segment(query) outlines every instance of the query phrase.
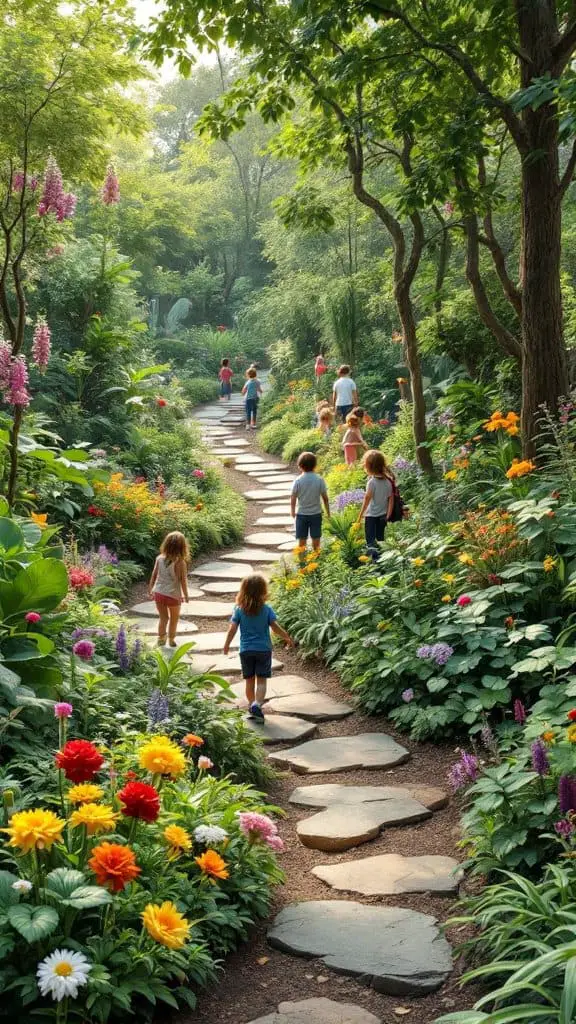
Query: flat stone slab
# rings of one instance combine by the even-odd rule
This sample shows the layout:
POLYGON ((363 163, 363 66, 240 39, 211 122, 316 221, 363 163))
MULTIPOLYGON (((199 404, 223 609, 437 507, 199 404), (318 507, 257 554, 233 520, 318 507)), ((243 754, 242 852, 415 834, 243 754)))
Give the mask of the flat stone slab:
POLYGON ((309 737, 315 733, 317 727, 315 723, 292 717, 281 715, 266 715, 263 723, 251 718, 246 719, 247 726, 260 736, 265 745, 287 742, 295 742, 309 737))
MULTIPOLYGON (((234 603, 230 602, 217 601, 213 601, 205 600, 195 600, 188 603, 190 609, 190 613, 193 617, 210 618, 223 618, 230 619, 234 609, 234 603)), ((202 597, 205 598, 204 594, 200 592, 202 597)))
MULTIPOLYGON (((154 601, 149 601, 136 604, 129 609, 129 614, 137 616, 149 616, 158 617, 158 611, 154 601)), ((181 603, 180 616, 182 617, 190 616, 194 613, 190 610, 194 602, 193 600, 181 603)), ((202 591, 193 588, 189 588, 189 596, 191 599, 198 598, 203 596, 202 591)))
POLYGON ((396 854, 383 854, 375 856, 331 865, 320 865, 312 869, 312 873, 334 889, 368 895, 396 895, 418 892, 452 896, 457 893, 460 879, 457 860, 444 856, 424 856, 406 857, 396 854))
MULTIPOLYGON (((196 656, 192 653, 191 655, 187 655, 185 660, 189 661, 193 667, 197 667, 199 662, 203 667, 197 671, 208 671, 212 670, 224 676, 231 674, 239 674, 242 670, 239 655, 236 654, 229 657, 222 654, 206 655, 200 654, 196 656), (204 667, 209 664, 209 668, 204 667)), ((283 663, 273 658, 272 661, 272 670, 279 670, 283 668, 283 663)))
POLYGON ((222 561, 216 561, 203 564, 191 570, 190 575, 199 577, 223 579, 242 580, 247 573, 252 571, 250 566, 240 566, 222 561))
POLYGON ((286 540, 278 546, 278 551, 282 553, 287 553, 292 552, 296 545, 296 541, 294 538, 290 540, 286 540))
POLYGON ((243 448, 250 446, 250 442, 247 438, 238 437, 231 441, 225 441, 224 446, 243 448))
POLYGON ((291 767, 297 774, 322 773, 331 773, 362 768, 369 769, 392 767, 405 762, 410 756, 409 752, 390 737, 381 733, 364 733, 351 736, 326 738, 308 742, 299 747, 271 754, 270 758, 276 762, 291 767))
POLYGON ((251 469, 249 468, 246 470, 249 476, 253 477, 257 477, 258 475, 262 475, 268 472, 277 472, 283 470, 283 467, 270 463, 264 463, 255 469, 251 469))
POLYGON ((302 844, 309 848, 332 852, 340 852, 370 841, 376 838, 384 828, 421 821, 431 816, 431 812, 421 804, 404 795, 401 799, 394 799, 378 802, 365 803, 354 806, 347 804, 336 804, 298 823, 296 831, 302 844))
POLYGON ((269 489, 261 488, 262 489, 251 490, 244 492, 243 497, 248 500, 253 501, 278 501, 279 497, 278 492, 269 489))
POLYGON ((267 934, 268 941, 274 948, 310 959, 321 958, 324 964, 337 972, 359 978, 377 991, 397 996, 413 995, 421 996, 437 990, 447 979, 452 969, 451 947, 441 934, 434 917, 402 908, 367 906, 354 901, 333 900, 296 903, 285 908, 277 915, 267 934))
MULTIPOLYGON (((273 677, 268 683, 266 692, 267 700, 288 696, 295 694, 303 694, 317 691, 316 685, 312 682, 302 677, 288 674, 273 677)), ((244 684, 234 684, 231 688, 239 699, 244 697, 244 684)), ((307 787, 300 787, 304 790, 307 787)))
POLYGON ((289 505, 288 501, 284 500, 280 503, 273 503, 267 504, 261 509, 260 515, 265 518, 280 515, 285 515, 289 505))
MULTIPOLYGON (((200 633, 192 638, 195 646, 191 656, 193 656, 196 651, 201 652, 214 652, 221 653, 225 640, 226 632, 216 632, 212 633, 200 633)), ((238 648, 240 640, 238 632, 231 642, 231 648, 238 648)))
MULTIPOLYGON (((289 802, 302 807, 321 808, 344 804, 353 805, 393 800, 401 800, 408 796, 431 811, 438 810, 448 805, 448 795, 443 791, 436 787, 416 783, 391 786, 366 786, 335 784, 322 784, 297 787, 290 796, 289 802)), ((278 676, 273 682, 278 683, 278 676)))
POLYGON ((261 545, 265 547, 278 545, 286 540, 286 535, 277 531, 262 531, 244 537, 246 544, 257 546, 261 545))
MULTIPOLYGON (((155 616, 135 618, 129 620, 129 625, 138 630, 138 632, 146 634, 157 634, 158 630, 158 617, 156 613, 155 616)), ((191 634, 198 632, 198 626, 193 622, 180 619, 178 626, 178 633, 191 634)))
POLYGON ((249 466, 264 463, 264 459, 260 456, 255 454, 249 454, 243 453, 235 459, 237 467, 244 466, 249 466))
POLYGON ((285 697, 272 699, 268 706, 271 711, 286 715, 294 715, 310 721, 318 722, 343 719, 353 713, 354 708, 347 704, 337 701, 324 692, 319 690, 301 694, 294 694, 285 697))
POLYGON ((278 561, 277 555, 273 552, 266 550, 260 550, 252 548, 244 548, 234 552, 227 552, 221 558, 228 561, 251 562, 257 563, 260 562, 273 562, 278 561))
POLYGON ((236 595, 239 589, 239 580, 216 580, 214 581, 206 582, 202 584, 202 592, 206 594, 231 594, 236 595))
POLYGON ((313 998, 295 1002, 284 1002, 279 1004, 277 1011, 248 1023, 250 1024, 382 1024, 381 1020, 359 1006, 348 1003, 341 1003, 325 998, 313 998))
POLYGON ((212 454, 216 455, 220 458, 227 458, 231 460, 233 459, 235 455, 239 454, 239 450, 216 447, 211 449, 212 454))
POLYGON ((256 520, 255 525, 260 526, 274 527, 279 526, 291 527, 295 524, 293 518, 289 515, 272 515, 270 516, 262 516, 256 520))

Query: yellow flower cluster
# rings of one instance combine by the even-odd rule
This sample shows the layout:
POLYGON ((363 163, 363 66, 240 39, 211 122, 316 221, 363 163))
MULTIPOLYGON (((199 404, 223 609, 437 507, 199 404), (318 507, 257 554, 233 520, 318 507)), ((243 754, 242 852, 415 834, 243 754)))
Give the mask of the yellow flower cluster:
POLYGON ((94 803, 83 803, 70 817, 70 824, 72 828, 81 826, 85 826, 87 835, 91 836, 103 833, 108 833, 114 830, 115 823, 120 816, 111 806, 94 803))
POLYGON ((66 823, 53 812, 42 809, 32 809, 14 813, 10 820, 10 827, 0 829, 1 832, 6 832, 10 837, 8 845, 17 849, 25 855, 33 850, 49 850, 53 844, 62 841, 62 833, 66 823))
POLYGON ((144 927, 150 936, 158 943, 170 949, 179 949, 184 946, 189 936, 190 924, 171 901, 165 901, 160 905, 148 904, 141 915, 144 927))
POLYGON ((510 410, 505 417, 501 411, 497 411, 492 414, 489 420, 483 424, 483 429, 487 432, 493 432, 501 430, 505 431, 509 436, 516 436, 519 432, 518 422, 520 417, 514 412, 510 410))
POLYGON ((537 468, 534 462, 530 460, 523 460, 513 459, 512 464, 505 474, 508 479, 514 479, 522 477, 532 472, 537 468))
POLYGON ((139 762, 141 767, 153 774, 168 775, 174 777, 181 775, 186 769, 186 760, 182 751, 168 736, 155 736, 141 747, 139 751, 139 762))
POLYGON ((557 560, 550 556, 546 556, 543 561, 543 567, 545 572, 548 573, 552 572, 556 566, 557 560))

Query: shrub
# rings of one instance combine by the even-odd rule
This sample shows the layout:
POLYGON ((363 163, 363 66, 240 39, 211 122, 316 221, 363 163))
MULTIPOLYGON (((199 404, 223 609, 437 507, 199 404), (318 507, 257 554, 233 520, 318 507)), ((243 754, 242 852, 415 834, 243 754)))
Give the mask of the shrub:
POLYGON ((303 451, 309 451, 317 453, 321 452, 326 446, 326 439, 320 430, 313 428, 312 429, 300 430, 293 434, 284 446, 282 450, 282 458, 288 462, 294 462, 303 451))
POLYGON ((208 378, 192 376, 181 374, 179 378, 181 386, 187 400, 191 407, 197 406, 214 400, 218 398, 220 392, 220 388, 216 378, 208 378))
POLYGON ((292 436, 297 432, 298 426, 293 423, 292 420, 285 416, 282 419, 270 422, 261 428, 259 435, 259 442, 264 451, 280 455, 292 436))

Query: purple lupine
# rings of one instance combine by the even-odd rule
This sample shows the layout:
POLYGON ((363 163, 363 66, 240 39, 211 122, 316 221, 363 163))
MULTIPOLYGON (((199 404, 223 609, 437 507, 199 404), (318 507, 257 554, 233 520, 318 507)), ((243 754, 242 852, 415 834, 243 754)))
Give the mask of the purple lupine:
POLYGON ((18 356, 12 360, 9 371, 9 375, 8 388, 6 396, 6 401, 11 405, 19 407, 27 407, 30 402, 30 396, 27 389, 28 381, 28 372, 26 362, 24 356, 18 356))
POLYGON ((515 722, 521 726, 525 724, 527 716, 526 714, 526 710, 522 702, 518 698, 514 702, 514 718, 515 722))
POLYGON ((544 776, 548 773, 550 765, 546 748, 541 740, 537 739, 532 745, 531 750, 532 768, 539 776, 544 776))
POLYGON ((51 334, 50 329, 44 318, 38 317, 36 324, 33 339, 32 354, 33 360, 40 372, 44 373, 48 365, 51 349, 51 334))
POLYGON ((473 782, 477 779, 479 770, 479 764, 478 760, 474 755, 461 751, 460 760, 450 767, 448 774, 448 779, 453 790, 456 791, 468 783, 473 782))
POLYGON ((97 554, 100 561, 106 564, 117 565, 119 560, 117 555, 113 552, 108 549, 106 545, 102 544, 97 548, 97 554))
POLYGON ((159 689, 155 688, 151 693, 148 703, 148 715, 151 726, 160 724, 167 721, 169 717, 169 703, 168 699, 159 689))
POLYGON ((574 825, 569 819, 561 819, 554 824, 554 831, 562 838, 567 839, 574 833, 574 825))
POLYGON ((414 689, 408 688, 402 692, 401 697, 402 701, 406 703, 410 703, 414 698, 414 689))
POLYGON ((71 635, 71 640, 76 640, 91 636, 98 637, 109 637, 110 635, 109 631, 99 627, 76 627, 71 635))
POLYGON ((108 166, 105 179, 101 191, 101 198, 104 205, 113 205, 119 202, 120 196, 120 191, 118 178, 115 171, 114 165, 111 162, 108 166))
POLYGON ((119 629, 115 643, 115 649, 119 666, 123 671, 127 671, 130 666, 130 658, 128 652, 126 629, 123 623, 119 629))
POLYGON ((335 620, 342 620, 346 618, 351 614, 353 606, 351 600, 351 588, 348 586, 343 586, 332 598, 331 605, 329 611, 329 617, 335 620))
POLYGON ((142 651, 142 647, 143 647, 141 639, 137 638, 130 652, 129 659, 129 668, 133 669, 138 662, 140 658, 142 651))
POLYGON ((415 461, 411 461, 401 456, 397 456, 393 464, 393 468, 403 471, 412 471, 416 469, 417 465, 415 461))
POLYGON ((351 505, 361 505, 364 498, 364 491, 361 489, 354 489, 340 493, 335 500, 335 504, 337 511, 341 511, 345 508, 351 505))
POLYGON ((423 645, 418 648, 416 652, 416 656, 421 659, 428 659, 431 657, 432 647, 431 645, 423 645))
POLYGON ((558 788, 558 795, 560 811, 563 815, 572 811, 576 811, 576 779, 572 776, 564 775, 560 777, 558 788))

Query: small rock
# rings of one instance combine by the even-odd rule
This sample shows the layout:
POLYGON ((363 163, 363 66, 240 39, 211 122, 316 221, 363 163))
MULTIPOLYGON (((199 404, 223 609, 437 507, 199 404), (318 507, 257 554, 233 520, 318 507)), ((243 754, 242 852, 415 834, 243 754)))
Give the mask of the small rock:
POLYGON ((394 1009, 394 1014, 397 1016, 404 1016, 409 1014, 412 1012, 412 1008, 400 1006, 394 1009))
POLYGON ((316 979, 317 983, 322 984, 326 983, 329 981, 329 977, 320 975, 316 977, 316 979))
POLYGON ((263 966, 269 962, 270 958, 266 956, 265 956, 258 958, 257 963, 261 966, 263 966))

